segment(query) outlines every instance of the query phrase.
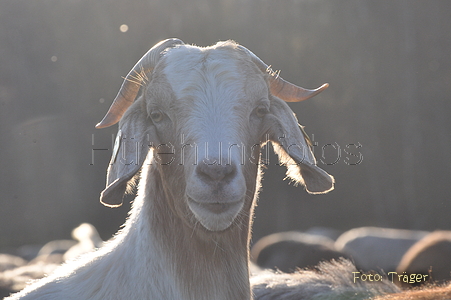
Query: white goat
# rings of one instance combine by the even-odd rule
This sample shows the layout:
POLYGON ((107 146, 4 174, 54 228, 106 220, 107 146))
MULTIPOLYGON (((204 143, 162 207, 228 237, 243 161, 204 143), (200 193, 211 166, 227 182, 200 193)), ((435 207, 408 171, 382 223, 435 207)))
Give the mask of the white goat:
POLYGON ((51 275, 35 283, 7 299, 196 299, 235 300, 252 299, 249 277, 249 241, 253 210, 260 185, 260 150, 267 141, 272 142, 281 162, 287 166, 289 177, 297 183, 303 184, 309 193, 324 193, 333 189, 334 179, 318 167, 311 151, 309 140, 285 101, 299 101, 312 97, 326 88, 326 84, 315 90, 306 90, 287 82, 273 72, 260 59, 247 49, 232 42, 224 42, 205 48, 186 45, 178 39, 168 39, 154 46, 130 71, 109 111, 97 128, 110 126, 120 121, 117 141, 107 176, 107 186, 101 195, 101 202, 112 207, 120 205, 129 182, 134 182, 140 171, 138 193, 124 227, 115 237, 100 249, 63 266, 51 275))

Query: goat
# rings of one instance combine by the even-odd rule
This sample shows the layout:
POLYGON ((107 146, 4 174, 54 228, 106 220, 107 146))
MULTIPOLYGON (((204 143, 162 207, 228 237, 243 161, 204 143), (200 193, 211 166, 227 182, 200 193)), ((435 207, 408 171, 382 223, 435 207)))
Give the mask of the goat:
POLYGON ((248 49, 231 41, 221 42, 206 48, 187 45, 177 39, 168 39, 157 44, 144 55, 127 75, 116 98, 104 118, 96 127, 103 128, 119 123, 119 129, 107 175, 107 186, 101 194, 101 203, 111 207, 121 206, 123 196, 138 181, 138 191, 125 225, 115 237, 98 250, 65 265, 49 276, 35 283, 7 299, 197 299, 252 299, 249 277, 249 242, 253 211, 260 185, 262 163, 259 150, 268 142, 272 143, 281 163, 286 165, 288 178, 305 186, 308 193, 325 193, 333 189, 335 179, 317 166, 308 137, 285 101, 296 102, 310 98, 327 88, 327 83, 314 90, 303 89, 284 80, 248 49))

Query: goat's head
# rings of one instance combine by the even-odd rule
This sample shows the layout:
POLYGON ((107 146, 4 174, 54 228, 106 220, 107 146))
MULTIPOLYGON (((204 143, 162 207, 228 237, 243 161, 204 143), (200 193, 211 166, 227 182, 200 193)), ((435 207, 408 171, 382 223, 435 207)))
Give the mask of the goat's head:
POLYGON ((100 128, 110 126, 120 121, 118 137, 108 171, 107 186, 101 196, 101 202, 108 206, 120 206, 128 183, 141 168, 146 156, 162 176, 166 191, 181 202, 170 204, 188 223, 199 222, 209 231, 227 230, 241 212, 248 213, 258 184, 261 147, 268 141, 272 142, 281 162, 288 167, 287 175, 296 182, 303 184, 309 193, 324 193, 333 189, 334 179, 324 171, 317 167, 308 138, 291 110, 283 100, 291 102, 310 98, 326 88, 326 84, 315 90, 306 90, 283 80, 249 50, 232 42, 223 42, 211 47, 203 48, 185 45, 178 39, 170 39, 161 42, 148 51, 128 74, 106 117, 95 127, 100 128))

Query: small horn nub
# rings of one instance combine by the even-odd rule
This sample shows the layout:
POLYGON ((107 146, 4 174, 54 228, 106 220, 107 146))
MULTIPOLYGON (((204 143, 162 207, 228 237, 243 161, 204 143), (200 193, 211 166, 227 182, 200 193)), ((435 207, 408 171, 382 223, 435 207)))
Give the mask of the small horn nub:
POLYGON ((299 102, 310 98, 316 95, 327 88, 330 84, 326 83, 317 88, 312 90, 303 88, 289 82, 285 80, 279 76, 278 72, 275 72, 257 56, 252 52, 246 48, 241 45, 237 47, 246 53, 247 53, 260 70, 269 74, 269 82, 271 94, 287 102, 299 102))
POLYGON ((167 39, 160 42, 153 47, 139 60, 125 78, 117 95, 104 118, 95 127, 99 129, 111 126, 117 123, 130 105, 133 103, 138 93, 141 86, 147 79, 147 74, 151 72, 167 48, 171 48, 184 43, 180 39, 170 38, 172 39, 167 39))

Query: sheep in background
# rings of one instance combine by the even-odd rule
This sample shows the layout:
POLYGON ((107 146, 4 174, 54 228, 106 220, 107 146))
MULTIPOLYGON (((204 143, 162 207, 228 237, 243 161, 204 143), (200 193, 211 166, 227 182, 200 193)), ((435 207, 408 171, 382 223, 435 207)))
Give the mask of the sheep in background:
POLYGON ((99 248, 103 245, 103 241, 100 236, 96 228, 91 224, 87 223, 83 223, 72 231, 72 238, 79 242, 69 248, 67 252, 65 252, 63 257, 64 261, 74 259, 78 257, 83 254, 90 252, 95 249, 99 248))
POLYGON ((297 232, 282 232, 272 234, 264 237, 257 241, 251 249, 251 261, 260 267, 266 269, 277 269, 283 272, 292 272, 299 268, 303 268, 316 266, 321 261, 325 261, 335 259, 342 257, 347 257, 347 255, 334 249, 334 241, 326 237, 297 232))
POLYGON ((29 283, 36 279, 40 279, 56 270, 61 264, 61 260, 59 260, 55 263, 50 261, 43 261, 35 260, 23 266, 12 269, 0 273, 0 286, 3 291, 5 291, 5 297, 11 293, 19 291, 25 288, 27 285, 29 283))
POLYGON ((72 240, 57 240, 51 241, 42 246, 34 258, 26 256, 32 260, 27 261, 20 257, 14 255, 0 254, 0 297, 5 297, 26 287, 27 283, 33 280, 39 279, 51 273, 62 263, 67 260, 73 259, 83 254, 91 251, 101 246, 103 242, 100 238, 96 229, 92 224, 84 223, 72 230, 72 237, 79 242, 72 240))
POLYGON ((341 259, 340 260, 328 262, 321 262, 318 266, 316 270, 300 270, 293 274, 289 274, 270 271, 264 271, 257 276, 251 278, 255 300, 310 300, 314 299, 323 300, 354 300, 373 299, 374 296, 400 292, 400 289, 389 280, 385 280, 374 282, 358 280, 354 281, 353 273, 358 271, 349 260, 341 259))
POLYGON ((77 242, 73 240, 55 240, 47 243, 40 249, 36 257, 36 258, 41 257, 48 256, 56 254, 61 254, 62 257, 71 247, 72 247, 77 244, 77 242))
POLYGON ((442 281, 451 279, 451 231, 436 231, 427 235, 409 248, 402 258, 396 270, 397 273, 401 274, 405 272, 408 274, 422 274, 429 275, 430 279, 441 282, 442 281))
POLYGON ((107 176, 107 186, 101 195, 101 202, 110 207, 119 206, 130 182, 139 180, 138 193, 123 229, 103 247, 63 266, 47 277, 31 285, 7 299, 191 299, 240 300, 252 298, 249 277, 249 239, 253 209, 260 185, 260 150, 268 141, 273 144, 281 162, 288 167, 287 175, 297 183, 303 184, 310 193, 324 193, 333 189, 334 178, 317 167, 310 141, 285 101, 300 101, 311 97, 325 89, 327 84, 315 90, 304 90, 284 80, 249 50, 232 42, 221 42, 211 47, 204 48, 186 45, 178 39, 168 39, 154 46, 130 71, 105 118, 98 124, 98 128, 110 126, 120 121, 117 139, 107 176))
POLYGON ((395 271, 403 255, 412 245, 425 236, 429 232, 376 227, 362 227, 349 230, 342 234, 335 242, 335 248, 339 251, 343 252, 350 256, 358 268, 366 271, 375 270, 382 270, 386 273, 395 271))
POLYGON ((29 261, 18 256, 5 254, 0 254, 0 298, 5 297, 26 287, 27 283, 33 280, 42 278, 46 275, 54 271, 60 264, 64 262, 63 255, 68 249, 76 243, 75 241, 67 240, 56 240, 47 243, 37 251, 35 245, 28 247, 22 247, 18 250, 18 254, 24 254, 29 261), (32 251, 23 251, 24 248, 29 249, 32 251), (8 265, 7 262, 9 262, 9 267, 3 268, 8 265))
POLYGON ((334 241, 336 241, 338 238, 343 232, 344 231, 340 230, 334 228, 318 226, 314 226, 302 232, 309 234, 322 236, 327 237, 333 240, 334 241))
POLYGON ((19 267, 24 265, 28 262, 27 261, 20 257, 15 255, 9 254, 0 253, 0 272, 1 272, 19 267))
POLYGON ((11 292, 18 291, 13 289, 11 283, 9 279, 5 278, 4 273, 9 270, 12 270, 18 268, 27 264, 27 261, 22 258, 21 257, 9 254, 0 253, 0 299, 3 299, 3 297, 9 296, 11 292))
POLYGON ((29 261, 14 255, 0 254, 0 258, 2 257, 8 259, 10 263, 15 262, 7 268, 0 268, 0 296, 5 297, 26 287, 27 283, 35 279, 39 279, 52 272, 63 262, 63 253, 61 253, 61 247, 66 245, 69 242, 73 242, 75 241, 63 240, 57 240, 48 243, 41 247, 41 250, 29 261))

